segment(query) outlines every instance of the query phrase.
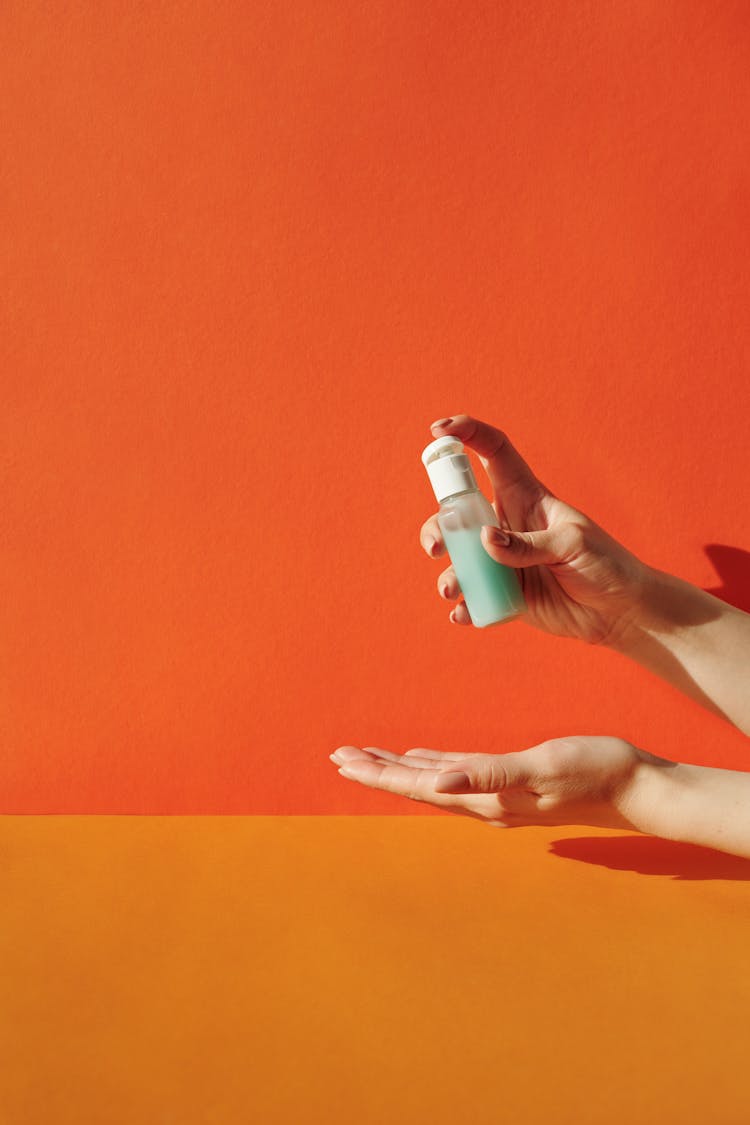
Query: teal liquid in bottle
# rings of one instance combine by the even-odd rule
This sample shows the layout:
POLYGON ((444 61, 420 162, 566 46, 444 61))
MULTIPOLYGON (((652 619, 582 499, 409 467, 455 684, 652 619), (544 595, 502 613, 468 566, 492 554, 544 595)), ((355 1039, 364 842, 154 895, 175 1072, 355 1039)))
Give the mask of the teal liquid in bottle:
POLYGON ((523 600, 519 580, 514 570, 499 563, 488 554, 481 541, 479 528, 450 531, 443 528, 443 537, 468 610, 474 625, 482 627, 514 619, 523 611, 523 600))
POLYGON ((478 487, 472 468, 461 442, 451 437, 444 437, 430 443, 421 455, 440 505, 438 521, 455 574, 473 624, 481 628, 515 619, 526 610, 519 579, 515 570, 497 562, 486 551, 481 540, 481 526, 486 525, 500 526, 495 510, 478 487))

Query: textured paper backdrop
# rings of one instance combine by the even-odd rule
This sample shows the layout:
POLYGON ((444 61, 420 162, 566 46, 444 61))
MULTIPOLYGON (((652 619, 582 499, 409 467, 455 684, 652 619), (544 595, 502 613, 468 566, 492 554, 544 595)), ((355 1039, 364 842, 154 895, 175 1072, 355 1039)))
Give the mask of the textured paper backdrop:
POLYGON ((419 458, 431 419, 464 410, 504 426, 545 481, 652 563, 741 602, 748 584, 747 466, 749 13, 746 3, 304 3, 6 5, 3 10, 3 150, 2 677, 0 800, 4 812, 436 813, 341 782, 327 756, 340 743, 464 750, 518 749, 550 736, 590 732, 622 735, 665 757, 746 767, 746 739, 614 654, 543 636, 520 624, 485 633, 452 627, 434 586, 441 567, 421 554, 417 529, 435 506, 419 458))

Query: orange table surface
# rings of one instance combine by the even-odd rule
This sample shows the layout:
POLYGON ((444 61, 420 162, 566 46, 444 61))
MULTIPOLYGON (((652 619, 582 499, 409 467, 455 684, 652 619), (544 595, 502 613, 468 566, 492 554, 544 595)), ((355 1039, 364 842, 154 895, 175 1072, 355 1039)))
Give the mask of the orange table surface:
POLYGON ((5 1125, 254 1123, 409 1122, 536 1123, 703 1122, 724 1125, 750 1120, 750 1089, 747 1082, 747 1013, 750 1008, 750 863, 686 845, 580 827, 497 830, 452 817, 7 817, 2 819, 0 1117, 5 1125))

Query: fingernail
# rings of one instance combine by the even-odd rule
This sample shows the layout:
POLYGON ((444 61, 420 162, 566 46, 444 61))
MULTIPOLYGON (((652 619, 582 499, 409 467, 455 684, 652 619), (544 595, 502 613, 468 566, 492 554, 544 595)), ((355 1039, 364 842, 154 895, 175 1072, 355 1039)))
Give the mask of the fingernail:
POLYGON ((453 420, 451 417, 446 417, 432 423, 430 427, 431 428, 443 427, 451 424, 453 420))
POLYGON ((438 775, 435 784, 435 788, 436 792, 453 793, 462 792, 470 786, 470 778, 465 772, 459 771, 447 771, 438 775))
POLYGON ((440 588, 440 593, 443 598, 447 598, 449 589, 447 585, 442 585, 440 588))
POLYGON ((430 555, 434 554, 434 550, 438 542, 433 538, 429 536, 426 541, 426 547, 427 551, 430 555))
POLYGON ((494 526, 486 525, 488 537, 492 543, 504 546, 508 546, 511 541, 510 537, 505 530, 494 526))

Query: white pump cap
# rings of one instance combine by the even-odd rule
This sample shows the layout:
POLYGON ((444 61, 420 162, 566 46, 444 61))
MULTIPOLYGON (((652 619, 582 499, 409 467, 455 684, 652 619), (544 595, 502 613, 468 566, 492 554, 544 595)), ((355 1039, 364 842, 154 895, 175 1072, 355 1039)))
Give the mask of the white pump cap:
POLYGON ((426 469, 437 500, 440 502, 448 496, 478 488, 472 468, 462 442, 450 436, 444 436, 433 441, 422 452, 421 459, 426 469))

